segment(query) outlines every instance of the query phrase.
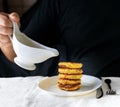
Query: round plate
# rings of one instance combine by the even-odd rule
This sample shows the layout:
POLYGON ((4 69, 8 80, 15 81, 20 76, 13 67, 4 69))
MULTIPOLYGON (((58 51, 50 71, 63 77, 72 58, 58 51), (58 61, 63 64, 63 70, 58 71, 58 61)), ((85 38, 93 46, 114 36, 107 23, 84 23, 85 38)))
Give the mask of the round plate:
POLYGON ((57 87, 58 77, 59 76, 48 77, 40 81, 38 85, 39 89, 47 94, 50 94, 60 96, 76 96, 86 94, 96 90, 98 88, 102 85, 102 81, 99 79, 95 77, 87 75, 83 75, 81 79, 81 83, 82 85, 80 89, 79 90, 71 91, 66 91, 62 90, 57 87))

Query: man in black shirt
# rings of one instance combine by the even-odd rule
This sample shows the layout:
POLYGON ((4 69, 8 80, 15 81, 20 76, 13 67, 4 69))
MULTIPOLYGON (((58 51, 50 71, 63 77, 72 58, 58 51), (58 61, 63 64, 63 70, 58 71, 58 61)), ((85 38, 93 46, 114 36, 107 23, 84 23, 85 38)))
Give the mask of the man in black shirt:
POLYGON ((33 16, 31 17, 26 25, 25 20, 21 22, 21 30, 27 35, 38 42, 47 46, 55 48, 59 51, 60 55, 57 57, 51 58, 46 61, 42 63, 37 64, 37 69, 31 72, 21 68, 12 62, 15 56, 14 50, 12 49, 12 45, 9 46, 9 49, 5 44, 11 43, 6 36, 12 34, 12 27, 10 24, 9 25, 11 19, 19 23, 19 17, 15 16, 18 15, 13 13, 10 14, 0 13, 0 21, 1 19, 0 25, 3 30, 0 30, 1 51, 0 60, 0 65, 1 69, 0 72, 0 76, 4 77, 13 76, 36 76, 34 75, 51 76, 58 74, 57 70, 57 66, 58 62, 62 61, 66 61, 79 62, 83 63, 83 73, 86 74, 96 76, 120 76, 119 68, 120 64, 120 44, 119 40, 120 30, 120 15, 119 13, 120 9, 119 4, 117 0, 79 0, 41 0, 38 5, 39 5, 35 10, 33 16), (9 22, 3 24, 2 22, 3 20, 9 22), (9 31, 6 35, 5 31, 9 31), (10 42, 2 42, 6 40, 10 42), (7 53, 11 53, 10 57, 7 53), (24 23, 26 26, 24 28, 24 23))

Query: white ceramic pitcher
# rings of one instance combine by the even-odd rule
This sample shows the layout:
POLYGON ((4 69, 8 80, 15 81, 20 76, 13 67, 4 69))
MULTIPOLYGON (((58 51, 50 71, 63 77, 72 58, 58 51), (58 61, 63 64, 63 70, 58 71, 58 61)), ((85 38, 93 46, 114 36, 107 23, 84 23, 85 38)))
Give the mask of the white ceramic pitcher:
POLYGON ((31 39, 24 34, 25 33, 20 32, 19 28, 16 22, 13 22, 13 37, 11 39, 13 46, 13 48, 17 56, 17 57, 14 58, 14 62, 21 67, 28 70, 32 70, 36 69, 36 68, 35 64, 38 63, 40 63, 47 60, 48 59, 52 57, 58 56, 59 54, 59 53, 56 49, 45 46, 31 39))

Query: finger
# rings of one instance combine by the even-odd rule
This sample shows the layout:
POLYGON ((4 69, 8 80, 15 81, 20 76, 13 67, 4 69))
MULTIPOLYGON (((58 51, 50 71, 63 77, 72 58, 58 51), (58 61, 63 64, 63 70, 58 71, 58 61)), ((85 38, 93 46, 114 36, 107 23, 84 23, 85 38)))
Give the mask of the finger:
POLYGON ((0 43, 4 44, 10 42, 11 42, 9 37, 6 35, 4 35, 0 34, 0 43))
POLYGON ((15 12, 14 12, 10 14, 9 17, 11 20, 17 22, 17 23, 20 28, 20 18, 19 14, 18 14, 15 12))
POLYGON ((4 47, 6 43, 4 43, 0 42, 0 49, 4 47))
POLYGON ((3 12, 0 12, 0 14, 5 16, 9 17, 7 13, 3 12))
POLYGON ((0 48, 1 48, 3 44, 0 42, 0 48))
POLYGON ((10 27, 6 27, 0 26, 0 34, 5 35, 12 35, 13 33, 13 29, 10 27))
POLYGON ((6 27, 12 27, 12 24, 7 14, 3 13, 0 13, 0 25, 6 27))
POLYGON ((9 18, 14 21, 18 23, 20 22, 20 16, 15 12, 11 12, 13 13, 9 14, 9 18))

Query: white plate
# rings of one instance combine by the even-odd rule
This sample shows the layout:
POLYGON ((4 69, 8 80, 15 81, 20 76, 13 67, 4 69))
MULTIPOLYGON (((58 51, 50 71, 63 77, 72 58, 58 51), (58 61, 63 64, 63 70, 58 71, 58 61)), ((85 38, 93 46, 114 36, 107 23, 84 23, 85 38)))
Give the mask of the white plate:
POLYGON ((87 75, 83 75, 81 79, 82 85, 80 89, 79 90, 71 91, 65 91, 58 88, 57 85, 58 80, 58 76, 48 77, 40 81, 38 85, 39 89, 44 92, 48 94, 50 94, 60 96, 76 96, 80 95, 87 94, 94 91, 102 85, 102 81, 99 79, 95 77, 87 75))

